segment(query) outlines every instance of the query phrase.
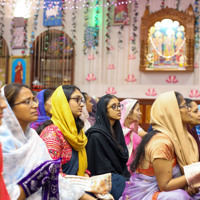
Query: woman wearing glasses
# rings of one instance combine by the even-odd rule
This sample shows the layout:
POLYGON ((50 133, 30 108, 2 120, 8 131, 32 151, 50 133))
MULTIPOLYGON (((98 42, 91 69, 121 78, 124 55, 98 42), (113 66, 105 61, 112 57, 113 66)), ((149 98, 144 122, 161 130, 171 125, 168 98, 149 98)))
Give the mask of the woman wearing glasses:
POLYGON ((37 113, 38 101, 34 97, 29 87, 21 84, 13 83, 5 86, 4 90, 8 105, 3 114, 3 124, 0 130, 0 141, 2 142, 2 146, 4 161, 4 170, 3 174, 6 186, 11 199, 15 200, 34 199, 32 200, 49 199, 60 200, 83 199, 95 199, 84 192, 81 188, 74 186, 59 174, 60 168, 60 159, 54 160, 50 157, 46 146, 42 139, 38 135, 35 130, 29 127, 29 123, 37 120, 37 113))
POLYGON ((132 99, 126 99, 120 102, 124 107, 121 114, 122 114, 120 122, 122 127, 123 133, 125 138, 126 144, 128 148, 129 154, 129 159, 127 163, 128 169, 130 168, 130 164, 132 163, 135 153, 135 151, 137 147, 141 141, 141 138, 147 133, 139 126, 139 122, 141 118, 142 114, 140 110, 140 108, 138 100, 132 99))
POLYGON ((64 85, 58 87, 54 92, 51 99, 52 105, 51 113, 52 115, 51 121, 54 123, 48 126, 41 132, 40 136, 46 144, 50 155, 54 159, 62 158, 61 162, 62 166, 61 171, 65 174, 84 176, 90 175, 90 173, 87 169, 87 157, 85 147, 87 143, 87 138, 82 130, 84 123, 80 118, 84 104, 84 100, 82 95, 80 91, 76 86, 70 85, 64 85))
POLYGON ((128 160, 128 150, 124 138, 121 126, 119 121, 121 117, 121 110, 122 108, 119 101, 115 96, 108 94, 100 98, 98 102, 97 107, 96 121, 94 125, 86 132, 88 139, 87 149, 88 161, 88 168, 92 175, 97 175, 107 173, 112 173, 112 188, 110 192, 113 195, 114 199, 119 199, 124 189, 126 179, 128 179, 130 175, 127 169, 126 164, 128 160))
POLYGON ((189 200, 200 199, 199 190, 199 183, 200 167, 193 166, 192 162, 196 165, 199 158, 197 145, 194 139, 187 131, 187 125, 191 120, 186 102, 181 94, 173 91, 170 91, 162 94, 156 99, 151 108, 151 123, 154 130, 145 135, 142 140, 137 149, 137 152, 134 160, 130 167, 133 173, 130 179, 126 184, 126 187, 123 193, 122 199, 125 200, 129 199, 132 200, 139 200, 143 199, 148 200, 154 199, 161 200, 189 200))

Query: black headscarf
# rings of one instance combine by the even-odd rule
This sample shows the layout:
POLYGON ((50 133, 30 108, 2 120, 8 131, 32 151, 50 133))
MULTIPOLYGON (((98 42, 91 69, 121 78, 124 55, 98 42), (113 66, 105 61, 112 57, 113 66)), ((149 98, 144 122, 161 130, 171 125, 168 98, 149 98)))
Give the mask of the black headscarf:
POLYGON ((89 129, 86 133, 86 135, 88 138, 88 142, 86 147, 88 160, 88 168, 93 175, 101 174, 110 172, 122 175, 127 178, 131 175, 128 172, 126 164, 129 156, 122 129, 119 120, 114 123, 113 127, 115 134, 116 139, 112 135, 110 124, 109 120, 107 116, 107 106, 105 102, 105 98, 117 98, 114 96, 110 95, 106 95, 101 97, 97 104, 96 122, 94 126, 89 129))

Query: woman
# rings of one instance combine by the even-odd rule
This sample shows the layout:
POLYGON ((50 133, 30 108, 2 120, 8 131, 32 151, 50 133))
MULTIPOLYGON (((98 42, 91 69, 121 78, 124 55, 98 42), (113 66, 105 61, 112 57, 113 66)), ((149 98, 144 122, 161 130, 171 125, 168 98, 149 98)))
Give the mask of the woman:
POLYGON ((31 123, 30 127, 36 130, 39 126, 43 124, 45 121, 50 120, 51 114, 50 115, 51 105, 51 96, 53 92, 53 91, 49 89, 46 89, 41 91, 37 94, 37 98, 39 102, 39 104, 37 110, 38 114, 38 118, 36 122, 31 123))
POLYGON ((52 107, 51 112, 52 116, 51 120, 53 123, 45 128, 41 133, 40 136, 45 142, 49 152, 50 156, 54 159, 62 158, 61 165, 62 163, 62 167, 61 171, 65 174, 77 175, 82 176, 87 176, 91 174, 87 169, 87 157, 85 147, 87 143, 87 138, 84 133, 82 129, 84 125, 83 121, 79 118, 81 115, 84 104, 84 100, 80 91, 76 86, 70 85, 64 85, 58 87, 54 92, 51 99, 52 103, 52 107))
POLYGON ((121 113, 122 114, 121 119, 120 121, 127 146, 129 151, 129 159, 127 163, 128 169, 129 169, 134 157, 136 147, 138 146, 141 140, 141 138, 147 133, 139 126, 139 122, 141 118, 141 113, 139 104, 138 100, 132 99, 126 99, 120 102, 123 106, 124 107, 121 113))
POLYGON ((92 127, 95 123, 96 119, 97 104, 97 101, 93 98, 91 98, 91 103, 93 104, 92 109, 92 110, 93 111, 89 112, 89 116, 88 120, 92 127))
POLYGON ((131 169, 134 173, 131 177, 129 182, 127 182, 126 187, 123 193, 122 199, 146 200, 155 199, 169 200, 173 199, 174 200, 179 199, 186 200, 199 199, 198 188, 194 187, 190 180, 191 177, 186 169, 186 165, 192 168, 191 164, 198 161, 198 151, 196 143, 194 139, 187 131, 187 123, 191 121, 186 103, 182 95, 176 92, 172 91, 160 95, 155 101, 151 109, 151 123, 154 131, 153 131, 145 135, 138 147, 136 156, 134 161, 131 165, 131 169))
MULTIPOLYGON (((0 145, 0 200, 10 200, 10 198, 6 189, 6 188, 2 174, 3 174, 3 159, 2 155, 1 142, 0 145)), ((0 92, 0 125, 2 124, 3 110, 4 109, 6 108, 6 104, 5 100, 2 96, 0 92)))
POLYGON ((34 129, 29 128, 29 123, 37 120, 37 110, 38 104, 31 91, 27 86, 20 84, 12 83, 5 86, 5 96, 8 102, 8 108, 5 109, 3 120, 3 125, 0 129, 0 141, 2 141, 2 145, 5 168, 3 174, 8 191, 11 199, 17 199, 22 200, 26 198, 38 200, 41 199, 70 199, 95 199, 84 193, 84 191, 78 187, 75 187, 65 179, 60 176, 57 178, 59 172, 60 164, 59 160, 55 161, 51 159, 45 144, 37 134, 34 129), (59 189, 58 186, 58 179, 59 181, 59 189))
POLYGON ((92 175, 97 175, 105 173, 112 173, 112 188, 110 193, 113 195, 114 199, 119 199, 124 189, 126 179, 128 179, 130 175, 127 169, 126 165, 128 158, 128 150, 124 138, 121 126, 119 121, 121 117, 121 106, 117 97, 108 94, 100 98, 97 105, 97 113, 96 122, 94 126, 89 129, 86 133, 88 140, 87 148, 88 162, 88 168, 92 175))
POLYGON ((82 116, 81 114, 80 118, 84 123, 83 131, 86 132, 91 126, 90 122, 88 120, 89 116, 89 112, 92 112, 92 108, 93 104, 91 102, 91 98, 87 93, 83 92, 82 93, 82 94, 84 98, 85 102, 82 112, 82 116))
POLYGON ((190 109, 191 122, 187 124, 187 129, 189 133, 193 136, 196 141, 198 147, 199 155, 199 162, 200 160, 200 143, 198 135, 196 130, 196 126, 200 124, 200 112, 198 106, 196 102, 190 99, 186 98, 185 99, 187 105, 190 109))

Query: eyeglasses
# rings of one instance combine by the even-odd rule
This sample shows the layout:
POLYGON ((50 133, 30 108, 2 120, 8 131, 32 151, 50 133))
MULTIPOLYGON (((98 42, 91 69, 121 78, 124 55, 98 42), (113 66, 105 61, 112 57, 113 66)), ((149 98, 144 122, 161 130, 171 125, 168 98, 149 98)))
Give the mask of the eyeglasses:
POLYGON ((82 102, 84 105, 85 101, 83 98, 74 97, 69 99, 73 99, 78 103, 76 104, 81 105, 82 102))
POLYGON ((120 105, 113 104, 115 105, 112 105, 106 109, 112 108, 114 111, 121 109, 119 110, 123 110, 124 106, 123 104, 118 104, 120 105))
POLYGON ((38 104, 38 100, 35 96, 33 99, 29 98, 21 102, 14 104, 13 107, 20 104, 24 104, 29 106, 32 107, 34 103, 38 104))
POLYGON ((181 108, 185 108, 189 109, 189 106, 186 104, 183 105, 178 107, 181 109, 181 108))

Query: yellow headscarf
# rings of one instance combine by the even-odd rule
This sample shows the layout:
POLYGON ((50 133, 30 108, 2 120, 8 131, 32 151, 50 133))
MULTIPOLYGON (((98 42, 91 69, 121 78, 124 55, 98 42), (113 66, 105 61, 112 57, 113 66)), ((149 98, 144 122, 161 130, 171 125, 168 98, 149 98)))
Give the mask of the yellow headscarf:
POLYGON ((72 113, 68 102, 63 90, 62 86, 59 86, 54 92, 51 99, 52 107, 51 111, 52 117, 51 119, 53 122, 60 130, 67 141, 72 147, 74 149, 78 152, 79 163, 79 167, 77 175, 82 176, 84 175, 85 171, 87 168, 87 157, 85 147, 87 143, 87 138, 82 129, 78 134, 74 118, 72 113))
POLYGON ((170 138, 173 143, 175 150, 176 157, 180 167, 181 167, 181 171, 183 166, 190 164, 194 162, 198 162, 199 155, 198 154, 198 148, 195 140, 187 130, 187 126, 183 124, 181 118, 180 111, 176 97, 174 91, 170 91, 162 94, 157 98, 152 106, 151 113, 151 123, 154 130, 157 130, 164 134, 165 134, 170 138))

